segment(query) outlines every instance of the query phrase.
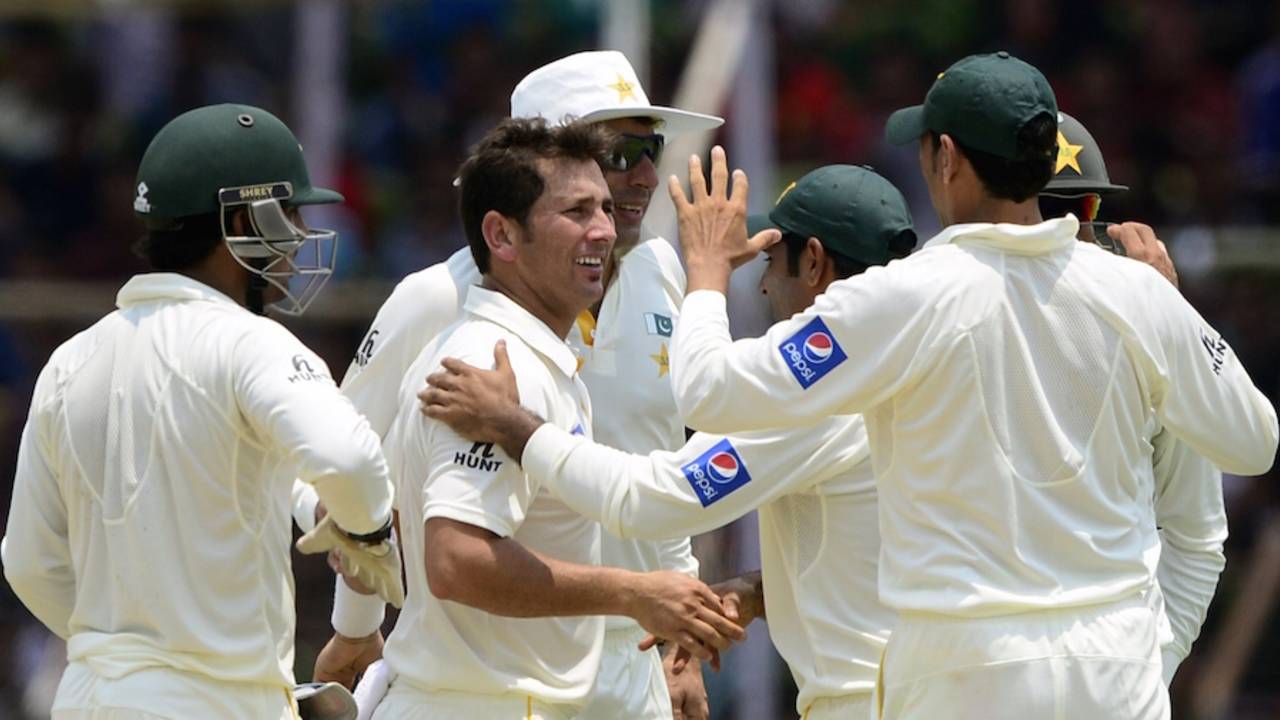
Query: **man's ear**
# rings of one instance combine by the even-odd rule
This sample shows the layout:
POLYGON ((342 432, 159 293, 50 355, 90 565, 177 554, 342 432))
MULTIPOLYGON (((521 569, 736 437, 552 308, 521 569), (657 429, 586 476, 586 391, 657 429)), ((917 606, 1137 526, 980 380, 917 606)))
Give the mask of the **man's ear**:
POLYGON ((516 255, 515 243, 521 231, 518 224, 495 210, 489 210, 482 219, 481 230, 487 246, 492 256, 505 262, 514 262, 516 255))
POLYGON ((818 238, 811 236, 807 240, 800 258, 799 266, 799 272, 801 280, 810 287, 814 287, 821 283, 825 268, 832 260, 818 238))
POLYGON ((952 183, 959 172, 963 157, 953 138, 948 133, 939 135, 939 147, 936 159, 941 178, 944 183, 952 183))
POLYGON ((246 208, 241 206, 228 211, 221 210, 229 213, 226 219, 226 233, 231 236, 244 236, 248 235, 249 225, 248 212, 246 208))

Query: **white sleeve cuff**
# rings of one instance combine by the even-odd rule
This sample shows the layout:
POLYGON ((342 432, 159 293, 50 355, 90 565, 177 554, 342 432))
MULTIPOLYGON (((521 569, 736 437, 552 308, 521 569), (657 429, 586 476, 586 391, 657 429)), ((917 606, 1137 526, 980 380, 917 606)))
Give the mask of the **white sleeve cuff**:
POLYGON ((385 617, 385 601, 376 593, 367 595, 361 594, 350 588, 342 576, 335 576, 336 584, 331 622, 333 629, 339 634, 349 638, 362 638, 372 634, 380 629, 385 617))
POLYGON ((727 299, 724 294, 716 290, 700 289, 687 294, 681 305, 681 316, 688 314, 691 309, 705 309, 709 311, 719 310, 725 313, 727 306, 727 299))
POLYGON ((293 492, 293 519, 304 534, 312 531, 316 525, 315 513, 319 500, 318 494, 313 486, 300 480, 295 480, 293 492))

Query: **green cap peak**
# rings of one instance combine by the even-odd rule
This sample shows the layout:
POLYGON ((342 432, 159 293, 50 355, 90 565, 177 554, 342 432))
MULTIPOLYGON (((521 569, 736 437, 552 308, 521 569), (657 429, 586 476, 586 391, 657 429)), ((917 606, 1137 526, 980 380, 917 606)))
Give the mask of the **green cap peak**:
POLYGON ((881 265, 910 251, 916 240, 910 212, 902 195, 890 182, 868 167, 836 164, 820 167, 804 175, 785 190, 768 217, 771 224, 784 232, 806 238, 816 237, 827 251, 867 265, 881 265))
POLYGON ((916 142, 926 130, 951 135, 964 146, 1009 159, 1015 158, 1017 137, 1023 126, 1037 116, 1046 113, 1055 118, 1058 112, 1054 93, 1042 73, 1033 66, 1003 51, 969 56, 958 61, 938 76, 921 105, 900 109, 891 115, 886 125, 886 136, 890 143, 900 145, 916 142))
POLYGON ((331 190, 312 187, 300 144, 287 126, 271 113, 256 107, 234 104, 221 104, 194 109, 176 117, 162 128, 149 145, 139 166, 134 204, 134 213, 145 220, 161 221, 215 212, 219 209, 219 191, 226 188, 289 183, 292 193, 284 202, 293 205, 341 202, 343 196, 331 190))

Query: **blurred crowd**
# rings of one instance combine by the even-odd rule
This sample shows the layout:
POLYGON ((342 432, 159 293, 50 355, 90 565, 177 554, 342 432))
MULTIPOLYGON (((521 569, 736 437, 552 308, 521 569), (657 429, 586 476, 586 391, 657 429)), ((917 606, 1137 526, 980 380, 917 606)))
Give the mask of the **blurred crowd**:
MULTIPOLYGON (((1112 179, 1134 189, 1101 210, 1104 220, 1139 219, 1155 226, 1179 258, 1179 232, 1191 227, 1269 226, 1280 235, 1280 4, 1265 0, 811 0, 767 5, 776 63, 776 143, 781 180, 830 162, 871 163, 904 189, 922 230, 936 229, 913 154, 887 148, 882 139, 884 120, 892 109, 918 102, 939 71, 964 54, 1003 48, 1041 68, 1054 86, 1061 107, 1085 123, 1103 149, 1112 179)), ((143 267, 127 250, 139 233, 131 208, 136 163, 151 136, 169 118, 194 106, 231 100, 266 107, 291 123, 296 8, 290 3, 230 4, 234 9, 116 11, 99 17, 0 19, 0 280, 57 278, 119 283, 143 267)), ((532 67, 599 44, 600 9, 594 0, 371 0, 345 5, 345 115, 336 164, 337 186, 348 198, 340 218, 344 247, 339 276, 393 280, 445 257, 463 244, 450 183, 468 145, 508 112, 509 89, 532 67)), ((1274 267, 1238 268, 1188 277, 1183 289, 1232 343, 1262 390, 1280 402, 1280 292, 1274 267)), ((1232 529, 1227 568, 1203 636, 1174 688, 1175 708, 1192 686, 1202 657, 1233 603, 1247 592, 1241 580, 1261 528, 1274 520, 1277 497, 1266 480, 1226 479, 1232 529)), ((70 323, 0 321, 0 475, 12 477, 16 443, 36 373, 54 346, 79 328, 70 323)), ((657 103, 671 100, 706 1, 653 0, 648 92, 657 103)), ((0 718, 19 717, 20 697, 44 647, 42 631, 0 583, 0 718)), ((299 678, 309 677, 311 659, 328 632, 329 575, 320 563, 299 566, 299 678)), ((1276 713, 1280 701, 1280 612, 1274 612, 1245 673, 1241 712, 1276 713)), ((365 324, 309 327, 301 334, 341 374, 365 324)), ((7 514, 8 481, 0 481, 0 499, 7 514)))

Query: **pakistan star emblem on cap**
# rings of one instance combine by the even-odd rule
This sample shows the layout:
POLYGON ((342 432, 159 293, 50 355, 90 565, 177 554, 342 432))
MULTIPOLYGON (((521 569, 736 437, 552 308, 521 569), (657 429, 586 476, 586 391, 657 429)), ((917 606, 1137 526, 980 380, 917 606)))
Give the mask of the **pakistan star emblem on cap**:
POLYGON ((151 208, 150 204, 146 196, 149 190, 145 182, 140 182, 137 188, 137 195, 134 201, 134 208, 136 212, 145 214, 150 212, 151 208))
POLYGON ((618 92, 618 102, 623 102, 629 98, 635 101, 634 85, 626 80, 621 74, 616 74, 617 80, 616 84, 605 86, 618 92))
POLYGON ((1077 174, 1083 174, 1077 158, 1083 149, 1084 145, 1074 145, 1070 144, 1064 134, 1059 130, 1057 135, 1058 151, 1054 174, 1060 173, 1068 166, 1075 170, 1077 174))

